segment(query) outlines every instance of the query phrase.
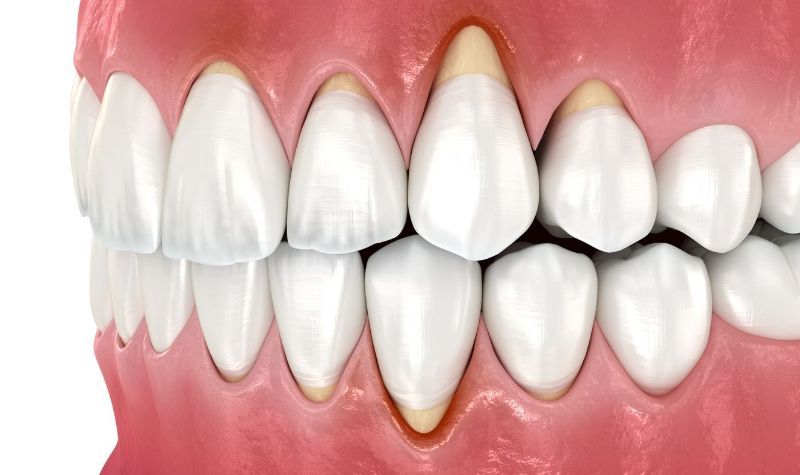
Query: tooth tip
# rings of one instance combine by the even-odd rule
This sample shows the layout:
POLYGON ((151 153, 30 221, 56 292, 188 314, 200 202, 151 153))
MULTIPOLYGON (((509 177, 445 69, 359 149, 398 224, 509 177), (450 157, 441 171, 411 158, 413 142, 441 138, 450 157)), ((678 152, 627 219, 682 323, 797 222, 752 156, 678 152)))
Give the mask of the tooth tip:
POLYGON ((432 432, 439 424, 443 418, 450 404, 450 398, 443 403, 429 409, 410 409, 398 405, 397 408, 403 418, 412 429, 421 434, 426 434, 432 432))

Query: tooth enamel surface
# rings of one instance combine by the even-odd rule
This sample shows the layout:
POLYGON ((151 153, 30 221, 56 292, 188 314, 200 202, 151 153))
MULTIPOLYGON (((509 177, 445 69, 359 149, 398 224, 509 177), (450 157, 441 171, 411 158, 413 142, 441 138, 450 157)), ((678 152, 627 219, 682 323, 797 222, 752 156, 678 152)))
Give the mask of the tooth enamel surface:
POLYGON ((80 79, 73 90, 73 100, 70 121, 70 156, 76 197, 81 215, 86 216, 88 212, 87 183, 90 146, 100 108, 100 102, 86 79, 80 79))
POLYGON ((296 380, 302 388, 327 388, 335 386, 363 330, 366 318, 366 305, 364 291, 364 272, 361 257, 357 252, 338 255, 323 254, 315 251, 294 249, 283 242, 268 260, 270 280, 276 321, 289 365, 296 380))
POLYGON ((169 348, 183 328, 194 307, 194 301, 189 263, 184 260, 174 260, 166 258, 159 250, 154 253, 145 255, 141 254, 137 256, 140 276, 140 285, 144 311, 151 343, 156 352, 162 352, 169 348))
POLYGON ((130 341, 137 329, 142 319, 144 312, 140 289, 140 280, 136 253, 128 251, 118 251, 108 250, 108 269, 113 315, 118 335, 124 343, 130 341))
POLYGON ((658 223, 681 231, 712 252, 726 252, 736 247, 752 228, 757 218, 761 206, 762 184, 755 148, 747 132, 736 126, 723 124, 704 127, 687 134, 672 145, 654 165, 658 187, 658 223))
MULTIPOLYGON (((479 265, 433 246, 418 236, 412 236, 390 244, 373 254, 367 263, 365 283, 369 323, 376 354, 383 381, 388 391, 400 409, 425 410, 446 405, 457 388, 468 361, 478 326, 481 301, 481 273, 479 265)), ((433 430, 442 412, 425 431, 433 430)))
POLYGON ((761 208, 761 216, 771 224, 784 232, 795 234, 800 233, 800 143, 783 156, 769 166, 762 172, 763 194, 761 208))
POLYGON ((127 73, 115 73, 108 79, 90 150, 87 185, 88 189, 89 214, 95 236, 102 240, 109 249, 134 251, 141 253, 152 253, 157 249, 160 241, 160 229, 164 184, 170 145, 170 134, 163 121, 157 105, 142 85, 127 73))
POLYGON ((706 254, 704 258, 711 282, 714 313, 732 325, 750 334, 774 339, 789 340, 800 339, 800 288, 797 283, 800 272, 800 241, 792 238, 777 238, 775 243, 756 236, 748 236, 736 249, 725 254, 706 254))
POLYGON ((488 267, 484 278, 483 307, 484 320, 499 358, 513 379, 528 392, 544 399, 554 399, 566 392, 580 369, 587 350, 595 313, 597 290, 597 279, 593 262, 583 255, 570 252, 551 244, 541 244, 511 253, 499 259, 488 267))
POLYGON ((668 244, 654 244, 634 251, 624 260, 613 259, 602 262, 597 268, 599 286, 596 318, 606 339, 625 370, 641 389, 652 395, 663 395, 675 388, 689 373, 702 355, 709 337, 711 316, 711 293, 708 276, 702 261, 683 252, 668 244))
POLYGON ((168 174, 164 210, 163 253, 172 259, 185 259, 208 265, 224 265, 261 259, 272 253, 284 234, 289 176, 289 166, 281 142, 259 97, 247 81, 230 74, 214 73, 202 75, 192 87, 175 134, 168 174))
POLYGON ((198 264, 192 264, 193 289, 195 297, 197 313, 205 340, 213 360, 223 378, 233 382, 243 379, 251 369, 258 355, 273 318, 273 312, 266 260, 259 260, 225 266, 209 266, 198 264))
POLYGON ((113 318, 113 311, 109 275, 108 254, 108 250, 102 243, 93 238, 92 242, 90 258, 90 307, 98 329, 102 331, 106 328, 113 318))

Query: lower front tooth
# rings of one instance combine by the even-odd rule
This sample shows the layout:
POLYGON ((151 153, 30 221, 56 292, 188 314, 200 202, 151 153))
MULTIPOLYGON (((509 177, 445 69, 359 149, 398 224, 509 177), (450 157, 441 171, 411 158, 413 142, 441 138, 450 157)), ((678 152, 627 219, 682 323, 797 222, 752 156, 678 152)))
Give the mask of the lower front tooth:
POLYGON ((145 317, 151 342, 155 351, 160 353, 170 347, 190 316, 194 306, 194 302, 190 272, 190 264, 184 260, 174 260, 165 258, 160 250, 150 254, 138 254, 138 259, 142 297, 145 317))
POLYGON ((144 314, 140 289, 140 280, 136 253, 129 251, 118 251, 108 250, 108 270, 112 305, 117 332, 124 343, 130 341, 137 329, 144 314))
POLYGON ((98 329, 102 331, 106 328, 113 318, 114 313, 112 304, 109 274, 108 251, 106 247, 97 239, 93 239, 91 248, 90 267, 90 307, 98 329))

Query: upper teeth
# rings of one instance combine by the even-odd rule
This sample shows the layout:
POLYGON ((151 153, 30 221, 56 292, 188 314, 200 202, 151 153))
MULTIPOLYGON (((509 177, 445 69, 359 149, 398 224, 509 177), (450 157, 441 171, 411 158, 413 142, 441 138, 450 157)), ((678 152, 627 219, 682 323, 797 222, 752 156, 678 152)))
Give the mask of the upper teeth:
POLYGON ((70 154, 76 195, 81 214, 85 216, 88 212, 87 184, 86 182, 88 170, 90 146, 100 108, 100 102, 86 79, 82 79, 77 83, 74 93, 70 124, 70 154))
POLYGON ((784 155, 762 171, 763 193, 763 200, 761 204, 761 216, 774 226, 787 233, 800 233, 800 144, 797 144, 784 155))

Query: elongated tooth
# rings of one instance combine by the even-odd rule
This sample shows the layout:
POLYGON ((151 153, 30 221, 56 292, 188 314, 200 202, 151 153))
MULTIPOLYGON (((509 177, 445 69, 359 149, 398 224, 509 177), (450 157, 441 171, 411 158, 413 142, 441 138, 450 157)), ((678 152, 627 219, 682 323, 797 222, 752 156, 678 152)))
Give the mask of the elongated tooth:
POLYGON ((184 260, 174 260, 165 258, 160 250, 154 253, 145 255, 138 255, 138 260, 143 306, 149 334, 152 345, 155 351, 160 353, 169 348, 182 330, 191 314, 194 307, 194 301, 190 271, 190 264, 184 260))
POLYGON ((776 243, 751 234, 736 249, 724 254, 706 254, 704 258, 711 282, 714 313, 735 327, 750 334, 774 339, 789 340, 800 339, 800 288, 797 277, 800 273, 800 241, 794 239, 776 238, 776 243))
POLYGON ((108 80, 90 149, 87 186, 89 214, 95 235, 104 242, 109 249, 151 253, 157 249, 160 241, 161 211, 165 177, 170 145, 170 135, 155 102, 141 84, 128 74, 115 72, 108 80))
POLYGON ((175 134, 168 174, 164 210, 163 253, 172 259, 185 259, 208 265, 223 265, 262 259, 274 251, 284 234, 289 176, 289 166, 281 142, 259 97, 241 73, 212 72, 201 75, 192 87, 175 134))
POLYGON ((597 294, 597 279, 593 262, 583 255, 570 252, 551 244, 541 244, 508 254, 489 266, 484 277, 483 306, 484 320, 499 358, 513 379, 528 392, 542 399, 556 399, 566 392, 579 371, 586 353, 593 325, 597 294))
POLYGON ((106 247, 97 239, 93 239, 92 242, 90 260, 90 307, 98 329, 102 331, 106 328, 113 318, 114 313, 112 304, 109 274, 108 251, 106 247))
POLYGON ((648 394, 659 395, 671 391, 688 375, 705 350, 710 331, 711 314, 711 292, 707 273, 702 261, 683 252, 668 244, 653 244, 634 251, 626 260, 607 260, 597 267, 599 286, 596 318, 608 343, 633 381, 648 394))
POLYGON ((116 324, 117 332, 123 342, 127 343, 132 338, 138 327, 144 314, 141 296, 137 256, 135 252, 108 250, 108 271, 114 320, 116 324))
POLYGON ((273 318, 273 309, 270 293, 267 260, 259 260, 225 266, 209 266, 193 263, 192 267, 193 289, 195 297, 197 313, 208 349, 222 377, 227 380, 233 382, 243 379, 251 369, 258 355, 273 318))
POLYGON ((364 291, 364 272, 361 257, 357 252, 338 255, 323 254, 315 251, 294 249, 283 242, 268 260, 269 270, 276 321, 289 365, 300 388, 310 400, 323 401, 329 399, 363 330, 366 318, 366 307, 364 291))
POLYGON ((477 27, 467 27, 458 34, 449 47, 432 92, 414 144, 409 171, 408 205, 411 219, 418 233, 432 244, 471 260, 479 260, 494 256, 518 238, 532 223, 538 204, 538 178, 536 165, 516 101, 491 40, 483 30, 477 27))
POLYGON ((300 135, 291 173, 287 219, 287 235, 289 244, 296 249, 313 249, 321 252, 337 254, 352 252, 395 237, 402 231, 407 216, 407 176, 401 152, 388 123, 377 105, 366 90, 350 75, 342 74, 332 77, 324 84, 311 106, 300 135))
POLYGON ((465 370, 475 338, 480 313, 481 297, 481 273, 479 265, 433 246, 418 236, 411 236, 388 245, 371 256, 367 264, 365 281, 369 323, 377 358, 385 386, 409 425, 418 432, 425 433, 434 429, 444 414, 465 370))
POLYGON ((570 235, 604 252, 618 251, 646 236, 653 227, 657 209, 657 193, 654 173, 647 145, 641 132, 611 89, 600 81, 591 80, 582 84, 566 98, 554 115, 543 152, 539 154, 541 201, 538 219, 546 226, 560 228, 570 235))
POLYGON ((761 207, 761 216, 771 224, 784 232, 794 234, 800 233, 800 144, 797 144, 784 155, 762 171, 761 177, 764 189, 761 207))
POLYGON ((670 147, 654 165, 658 187, 658 213, 657 220, 661 224, 683 232, 702 246, 714 252, 726 252, 736 247, 752 228, 757 218, 761 204, 762 186, 758 162, 753 142, 744 130, 734 125, 718 124, 698 129, 682 137, 670 147))
POLYGON ((81 79, 73 91, 73 104, 70 119, 70 154, 74 186, 80 214, 86 216, 88 212, 87 185, 90 147, 100 108, 100 102, 86 79, 81 79))

